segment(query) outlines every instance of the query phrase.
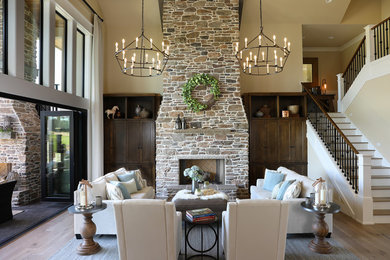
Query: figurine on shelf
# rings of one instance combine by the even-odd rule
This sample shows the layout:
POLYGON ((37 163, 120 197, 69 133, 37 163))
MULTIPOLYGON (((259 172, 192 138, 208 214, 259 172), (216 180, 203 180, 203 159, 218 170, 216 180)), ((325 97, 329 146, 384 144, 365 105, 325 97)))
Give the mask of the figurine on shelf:
POLYGON ((262 111, 264 115, 262 116, 265 118, 269 118, 271 117, 270 112, 270 106, 269 108, 267 104, 266 104, 260 109, 261 113, 262 111))
POLYGON ((182 122, 180 118, 180 114, 178 114, 178 116, 175 122, 175 129, 177 130, 182 129, 182 122))
POLYGON ((137 105, 136 109, 135 110, 136 117, 140 117, 140 113, 142 109, 140 105, 137 105))
POLYGON ((117 106, 113 106, 112 109, 107 109, 105 112, 107 116, 108 119, 110 119, 110 115, 112 115, 112 119, 114 119, 117 111, 119 111, 119 107, 117 106))

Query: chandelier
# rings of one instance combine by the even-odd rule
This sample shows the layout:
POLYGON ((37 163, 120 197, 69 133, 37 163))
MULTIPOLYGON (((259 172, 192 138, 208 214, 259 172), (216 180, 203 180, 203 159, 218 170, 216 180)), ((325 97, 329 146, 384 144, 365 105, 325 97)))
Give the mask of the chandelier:
POLYGON ((240 49, 238 41, 234 47, 235 51, 235 55, 239 62, 241 68, 244 73, 249 75, 260 76, 273 74, 282 72, 288 57, 291 51, 291 43, 287 42, 287 38, 284 38, 284 43, 283 47, 277 44, 276 37, 274 34, 272 39, 263 33, 262 12, 262 0, 260 0, 260 33, 250 41, 245 37, 244 48, 240 49))
POLYGON ((122 39, 122 48, 120 49, 117 41, 115 44, 115 57, 120 67, 122 73, 130 76, 141 77, 152 77, 161 75, 165 68, 169 57, 169 45, 165 45, 164 41, 162 41, 161 50, 153 43, 153 39, 145 36, 144 29, 144 0, 142 0, 142 23, 141 34, 133 40, 130 44, 126 45, 125 39, 122 39))

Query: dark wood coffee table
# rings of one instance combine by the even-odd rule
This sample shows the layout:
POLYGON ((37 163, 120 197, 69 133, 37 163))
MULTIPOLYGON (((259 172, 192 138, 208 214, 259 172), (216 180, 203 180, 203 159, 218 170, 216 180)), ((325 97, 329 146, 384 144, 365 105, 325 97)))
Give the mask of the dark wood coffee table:
POLYGON ((78 210, 73 206, 69 207, 68 210, 70 213, 77 214, 82 214, 84 218, 83 226, 80 231, 80 233, 83 239, 83 243, 81 243, 77 249, 77 253, 81 255, 91 255, 97 253, 101 248, 99 244, 93 240, 93 236, 95 235, 96 231, 96 226, 92 219, 92 214, 105 209, 108 205, 104 203, 100 206, 95 206, 91 209, 87 210, 78 210))
POLYGON ((320 210, 315 208, 311 205, 306 204, 306 202, 302 202, 301 205, 303 209, 314 214, 315 216, 315 220, 312 226, 315 237, 309 244, 309 248, 313 251, 317 253, 324 254, 329 254, 333 248, 325 238, 329 232, 329 228, 327 224, 324 219, 326 214, 337 214, 340 210, 340 206, 334 203, 330 203, 330 207, 320 210))

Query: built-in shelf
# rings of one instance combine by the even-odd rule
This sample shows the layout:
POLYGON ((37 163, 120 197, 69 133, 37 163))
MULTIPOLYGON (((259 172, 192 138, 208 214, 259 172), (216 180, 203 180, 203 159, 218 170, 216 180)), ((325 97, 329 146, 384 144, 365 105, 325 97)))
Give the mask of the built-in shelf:
POLYGON ((178 129, 180 130, 175 129, 174 132, 175 133, 196 134, 228 134, 233 132, 233 130, 229 129, 225 129, 207 128, 189 128, 187 129, 178 129))

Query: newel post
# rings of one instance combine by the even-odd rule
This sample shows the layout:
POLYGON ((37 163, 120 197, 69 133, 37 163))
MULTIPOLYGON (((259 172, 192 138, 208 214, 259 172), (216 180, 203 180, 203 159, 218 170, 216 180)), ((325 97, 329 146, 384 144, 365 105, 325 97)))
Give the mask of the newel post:
POLYGON ((365 39, 366 57, 366 64, 367 64, 375 60, 374 38, 374 34, 372 30, 370 29, 374 26, 372 25, 368 25, 364 27, 365 29, 365 33, 366 41, 365 39))
POLYGON ((358 179, 359 195, 363 196, 364 197, 372 197, 371 190, 371 155, 359 154, 357 155, 358 159, 358 179))
POLYGON ((342 100, 344 96, 345 92, 345 88, 344 83, 343 73, 340 73, 335 76, 337 76, 338 88, 338 93, 337 110, 338 112, 342 112, 342 100))

